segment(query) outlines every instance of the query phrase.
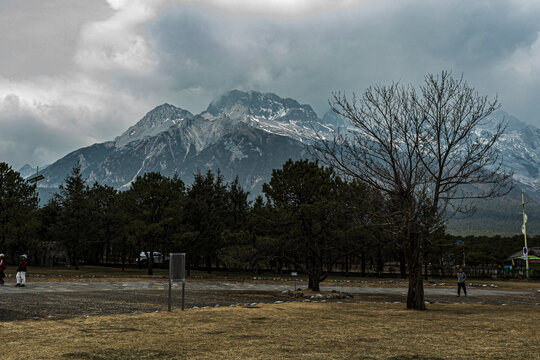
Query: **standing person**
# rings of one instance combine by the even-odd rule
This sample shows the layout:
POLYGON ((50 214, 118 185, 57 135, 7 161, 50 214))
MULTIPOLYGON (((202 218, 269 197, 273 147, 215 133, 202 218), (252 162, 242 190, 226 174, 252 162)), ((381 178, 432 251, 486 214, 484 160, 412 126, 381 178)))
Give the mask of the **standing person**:
POLYGON ((457 275, 458 281, 458 292, 457 296, 459 297, 461 288, 463 288, 464 294, 466 297, 467 295, 467 293, 465 284, 466 278, 466 274, 464 273, 462 268, 459 268, 457 275))
POLYGON ((0 254, 0 286, 3 286, 5 282, 5 280, 4 282, 5 275, 4 271, 6 267, 5 264, 4 258, 4 254, 0 254))
POLYGON ((14 286, 19 287, 25 287, 26 277, 27 266, 28 264, 26 255, 21 255, 21 259, 18 265, 18 267, 16 277, 17 284, 14 286))

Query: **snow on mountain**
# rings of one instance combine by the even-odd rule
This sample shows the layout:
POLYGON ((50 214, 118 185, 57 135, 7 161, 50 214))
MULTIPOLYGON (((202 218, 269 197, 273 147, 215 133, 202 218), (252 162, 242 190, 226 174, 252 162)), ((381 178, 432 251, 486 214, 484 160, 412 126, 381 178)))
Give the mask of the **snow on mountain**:
POLYGON ((334 130, 339 127, 343 128, 347 128, 349 125, 346 120, 341 117, 341 116, 337 114, 331 109, 329 109, 324 115, 321 121, 321 123, 328 127, 329 127, 333 130, 334 130))
POLYGON ((175 172, 181 175, 185 173, 185 168, 189 166, 189 162, 208 146, 216 142, 226 134, 234 130, 234 124, 231 120, 217 121, 211 121, 197 115, 172 126, 154 136, 133 141, 123 146, 117 147, 94 169, 87 175, 90 182, 96 181, 120 188, 128 188, 137 176, 141 176, 145 173, 156 171, 171 177, 175 172))
POLYGON ((296 100, 288 98, 281 98, 275 94, 271 93, 262 93, 255 91, 244 92, 239 90, 232 90, 225 93, 215 101, 211 102, 206 111, 213 116, 217 116, 224 115, 234 120, 242 120, 247 116, 252 116, 258 118, 263 118, 269 120, 285 122, 293 121, 308 122, 317 121, 318 117, 310 105, 301 105, 296 100))
POLYGON ((478 127, 475 131, 476 135, 480 138, 486 138, 493 134, 498 123, 506 124, 505 130, 496 145, 502 159, 503 165, 506 169, 514 173, 513 178, 515 182, 521 185, 526 189, 535 193, 540 190, 540 180, 538 176, 540 173, 540 129, 523 122, 502 110, 498 110, 491 115, 487 120, 484 125, 478 127))
POLYGON ((244 122, 254 127, 273 134, 291 137, 301 142, 308 143, 318 138, 317 134, 327 136, 334 129, 321 121, 310 105, 302 105, 293 99, 280 97, 272 93, 262 93, 254 91, 245 92, 237 90, 232 90, 224 94, 219 98, 211 103, 202 115, 210 119, 216 119, 222 117, 227 117, 233 120, 244 122))
POLYGON ((179 123, 183 120, 194 116, 188 111, 169 104, 162 104, 149 112, 138 122, 133 126, 132 126, 114 140, 117 147, 122 147, 130 142, 142 139, 146 137, 151 137, 169 129, 172 126, 179 123))
MULTIPOLYGON (((77 163, 81 164, 83 174, 90 184, 95 181, 123 189, 127 188, 136 177, 150 171, 158 171, 166 175, 178 173, 187 183, 197 169, 218 169, 233 176, 232 169, 243 176, 245 185, 252 189, 258 182, 268 180, 272 169, 270 165, 259 167, 252 163, 253 159, 277 167, 282 165, 274 162, 274 156, 283 161, 307 156, 305 146, 316 140, 318 135, 330 137, 337 128, 347 128, 347 122, 330 110, 320 120, 310 105, 300 104, 295 99, 282 98, 273 93, 247 92, 232 90, 211 102, 206 110, 197 115, 169 104, 163 104, 150 111, 138 122, 112 141, 79 149, 67 155, 44 170, 45 179, 40 185, 47 187, 58 187, 77 163), (270 147, 280 144, 291 152, 286 154, 270 147)), ((528 189, 540 193, 540 130, 524 123, 502 111, 496 111, 476 133, 479 138, 486 137, 495 130, 495 122, 508 121, 508 127, 497 146, 508 169, 514 171, 514 180, 528 189)))
MULTIPOLYGON (((20 176, 26 179, 27 178, 30 176, 35 175, 37 170, 38 170, 37 167, 33 167, 29 164, 25 164, 25 165, 18 170, 18 171, 20 174, 20 176)), ((42 170, 46 169, 49 165, 50 164, 46 164, 38 169, 42 170)))
POLYGON ((19 172, 21 177, 26 178, 31 175, 34 175, 36 172, 36 168, 31 166, 30 164, 26 164, 17 171, 19 172))
MULTIPOLYGON (((75 165, 80 164, 88 185, 97 182, 126 190, 136 178, 147 172, 157 171, 166 176, 177 174, 187 184, 191 184, 195 171, 220 170, 226 181, 232 181, 237 175, 244 188, 254 194, 260 193, 263 183, 270 180, 272 169, 280 168, 287 159, 310 158, 308 146, 320 136, 331 138, 335 129, 348 127, 347 121, 329 110, 320 120, 310 105, 303 105, 292 99, 283 98, 271 93, 231 90, 212 102, 205 111, 197 115, 168 104, 161 105, 150 111, 138 122, 112 141, 93 145, 73 151, 43 170, 44 180, 40 182, 40 187, 46 187, 50 191, 62 184, 75 165)), ((496 146, 502 157, 504 166, 514 173, 515 190, 503 198, 478 202, 479 210, 473 218, 453 219, 447 227, 457 233, 464 230, 488 232, 511 233, 520 231, 520 220, 517 211, 521 189, 526 191, 532 233, 540 233, 540 220, 535 223, 535 211, 540 214, 540 129, 524 123, 503 111, 496 111, 474 132, 479 140, 485 139, 496 130, 496 124, 502 121, 507 122, 508 126, 496 146)), ((31 175, 36 170, 29 165, 21 168, 21 175, 31 175)))

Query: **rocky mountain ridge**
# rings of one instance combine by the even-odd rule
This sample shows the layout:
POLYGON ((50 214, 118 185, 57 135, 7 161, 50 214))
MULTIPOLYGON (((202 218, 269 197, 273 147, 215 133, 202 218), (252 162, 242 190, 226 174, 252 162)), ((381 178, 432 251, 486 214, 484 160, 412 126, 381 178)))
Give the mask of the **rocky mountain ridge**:
POLYGON ((97 182, 125 190, 136 177, 150 171, 158 171, 169 177, 176 173, 189 184, 195 171, 220 170, 229 182, 238 174, 242 184, 250 191, 260 191, 263 182, 268 180, 272 169, 279 167, 288 159, 309 156, 305 144, 316 139, 317 133, 330 133, 332 129, 328 124, 324 124, 309 105, 302 105, 292 99, 284 99, 272 93, 246 92, 234 90, 224 94, 209 105, 207 110, 195 115, 188 111, 169 104, 160 105, 149 112, 138 122, 112 141, 93 145, 75 151, 60 159, 43 172, 45 179, 40 185, 46 187, 58 187, 76 164, 81 164, 82 171, 89 183, 97 182))
MULTIPOLYGON (((45 177, 40 186, 54 189, 59 186, 77 163, 81 164, 83 175, 90 183, 97 182, 126 190, 137 177, 151 171, 158 171, 167 176, 177 173, 184 182, 191 183, 194 172, 220 169, 226 181, 232 181, 236 175, 245 189, 255 194, 260 193, 262 184, 270 179, 272 169, 280 167, 289 158, 296 159, 310 157, 309 144, 319 137, 331 137, 334 129, 347 127, 346 121, 330 111, 320 119, 310 105, 303 105, 292 99, 282 98, 272 93, 248 92, 232 90, 211 102, 206 110, 195 115, 188 111, 169 104, 160 105, 147 113, 143 118, 112 141, 96 144, 73 151, 49 166, 42 172, 45 177)), ((524 123, 503 111, 496 111, 475 133, 481 139, 496 130, 494 124, 501 121, 509 123, 497 146, 507 169, 513 171, 516 189, 524 190, 533 207, 540 203, 540 129, 524 123)), ((516 191, 508 197, 498 201, 498 209, 492 209, 490 203, 481 202, 480 212, 490 219, 506 219, 499 208, 505 204, 517 205, 518 199, 516 191)), ((471 227, 469 219, 451 221, 455 228, 471 227)))

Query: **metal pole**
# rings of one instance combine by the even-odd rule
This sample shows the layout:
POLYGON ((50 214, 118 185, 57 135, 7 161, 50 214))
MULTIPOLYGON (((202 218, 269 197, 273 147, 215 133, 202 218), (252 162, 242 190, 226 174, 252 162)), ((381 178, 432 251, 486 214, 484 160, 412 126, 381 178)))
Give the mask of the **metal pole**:
POLYGON ((183 312, 184 310, 184 302, 185 286, 185 281, 183 281, 182 284, 182 297, 181 308, 183 312))
POLYGON ((171 309, 171 305, 172 291, 172 271, 170 263, 169 265, 169 280, 168 297, 168 310, 170 313, 171 309))
POLYGON ((462 243, 463 259, 463 267, 467 266, 466 265, 465 254, 465 243, 464 239, 462 243))
MULTIPOLYGON (((526 227, 527 217, 524 210, 525 206, 524 197, 524 193, 522 190, 522 209, 523 221, 523 225, 524 243, 525 247, 528 250, 527 242, 526 227)), ((527 252, 527 256, 525 260, 526 264, 526 277, 529 278, 529 266, 528 255, 528 251, 527 252)))
MULTIPOLYGON (((34 193, 34 197, 37 198, 37 187, 38 181, 36 181, 35 184, 34 193)), ((39 168, 40 167, 36 166, 36 177, 37 177, 39 173, 38 172, 39 168)))

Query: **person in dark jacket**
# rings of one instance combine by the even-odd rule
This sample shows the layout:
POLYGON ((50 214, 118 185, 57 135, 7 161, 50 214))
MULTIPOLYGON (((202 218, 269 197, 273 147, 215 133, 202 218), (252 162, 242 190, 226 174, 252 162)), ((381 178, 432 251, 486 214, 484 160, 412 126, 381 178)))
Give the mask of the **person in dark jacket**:
POLYGON ((21 255, 21 258, 19 263, 18 266, 16 277, 17 284, 14 286, 19 287, 25 287, 26 279, 26 274, 28 262, 27 261, 27 256, 25 255, 21 255))
POLYGON ((0 286, 3 286, 5 282, 5 280, 4 282, 5 275, 4 271, 6 267, 5 264, 4 258, 4 254, 0 254, 0 286))
POLYGON ((462 268, 459 268, 457 275, 458 281, 458 292, 457 296, 459 297, 461 288, 463 288, 464 294, 466 296, 467 296, 466 285, 465 287, 466 274, 464 273, 462 268))

